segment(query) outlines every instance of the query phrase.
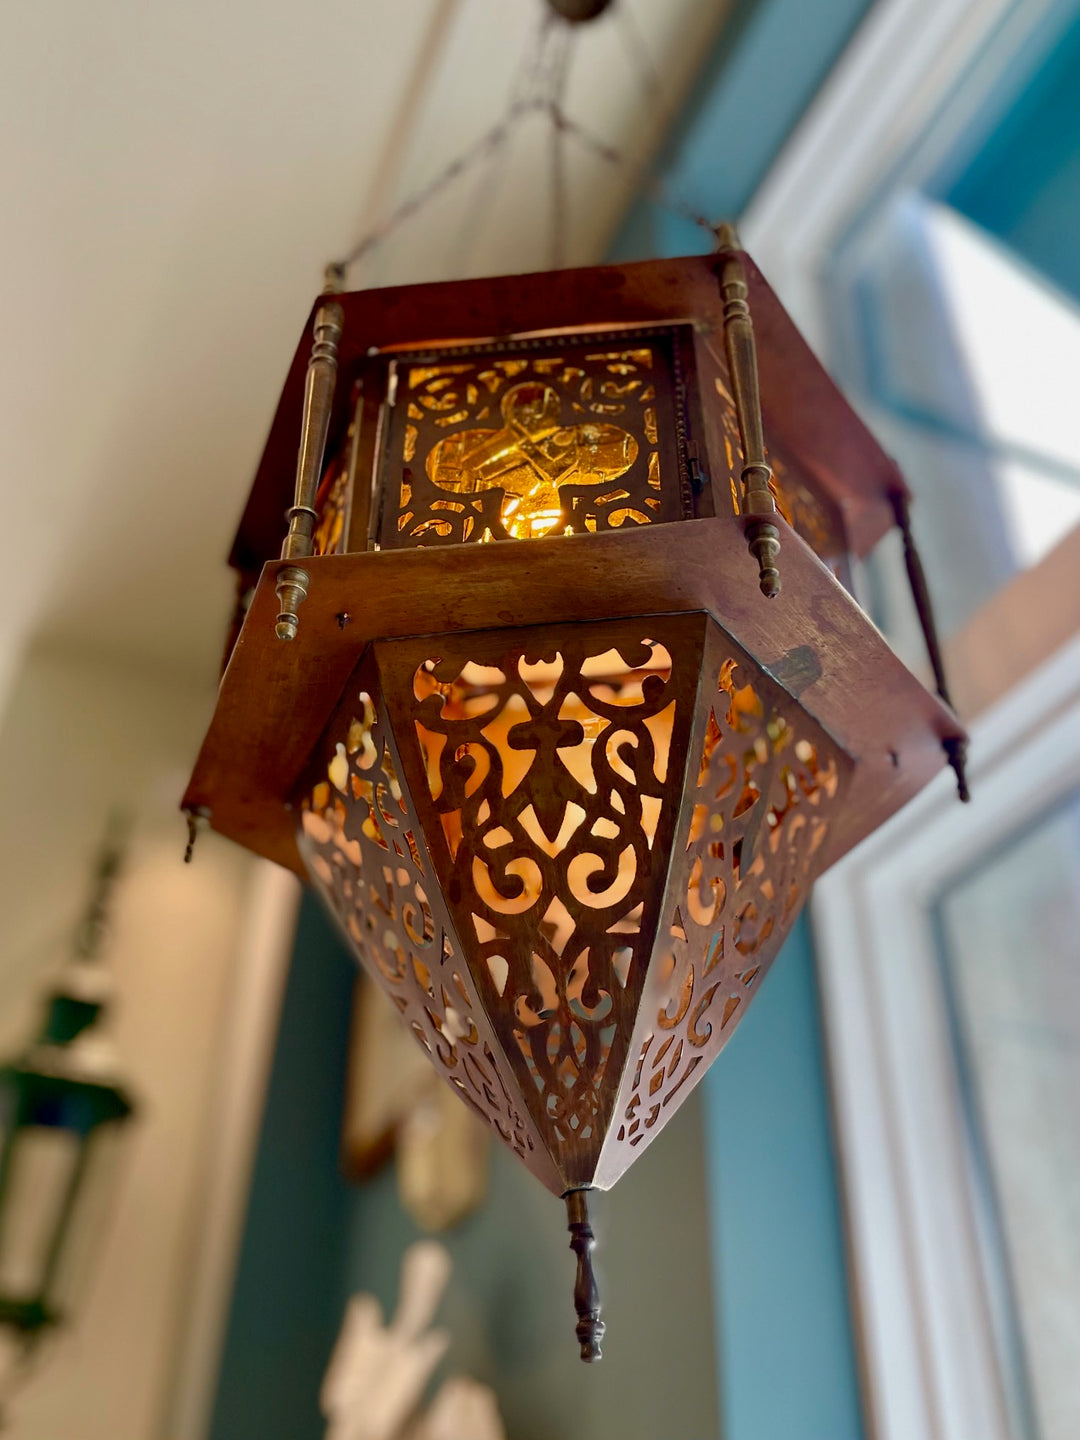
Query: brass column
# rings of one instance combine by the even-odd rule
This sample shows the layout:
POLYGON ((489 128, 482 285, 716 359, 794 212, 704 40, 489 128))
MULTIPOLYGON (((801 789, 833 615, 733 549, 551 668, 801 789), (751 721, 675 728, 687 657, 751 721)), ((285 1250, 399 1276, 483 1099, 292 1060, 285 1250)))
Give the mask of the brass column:
MULTIPOLYGON (((307 371, 294 503, 288 512, 289 530, 282 548, 281 559, 291 561, 306 559, 314 553, 313 535, 317 519, 315 504, 324 459, 336 378, 338 346, 343 328, 343 309, 338 303, 332 301, 320 305, 314 320, 314 343, 307 371)), ((275 629, 279 640, 294 640, 298 629, 297 609, 307 596, 310 579, 308 572, 296 564, 288 564, 279 574, 276 586, 279 608, 275 629)))
POLYGON ((754 330, 747 300, 748 288, 735 227, 727 223, 717 228, 718 247, 724 253, 720 269, 720 283, 724 306, 724 340, 743 453, 743 510, 749 521, 746 531, 749 550, 758 561, 761 593, 772 599, 780 592, 780 576, 775 562, 779 553, 779 530, 770 517, 776 516, 776 505, 770 486, 772 472, 765 455, 754 330))

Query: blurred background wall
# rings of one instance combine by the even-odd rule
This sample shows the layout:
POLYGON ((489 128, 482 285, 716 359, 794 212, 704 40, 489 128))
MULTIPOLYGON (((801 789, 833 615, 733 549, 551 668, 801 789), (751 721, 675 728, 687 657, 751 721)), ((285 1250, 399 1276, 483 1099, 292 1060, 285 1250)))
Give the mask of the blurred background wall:
POLYGON ((81 1322, 58 1340, 48 1366, 22 1394, 16 1434, 105 1437, 157 1435, 189 1296, 191 1257, 201 1221, 222 1043, 249 883, 250 861, 214 836, 198 873, 184 868, 175 811, 177 787, 206 717, 205 689, 169 671, 71 648, 42 644, 31 649, 17 672, 0 733, 0 791, 6 799, 0 830, 0 865, 5 879, 0 925, 5 962, 0 974, 0 1035, 6 1054, 20 1049, 39 1025, 42 981, 66 958, 89 892, 90 869, 111 809, 122 805, 132 824, 131 848, 113 916, 109 963, 116 982, 114 1041, 140 1106, 116 1208, 81 1322))

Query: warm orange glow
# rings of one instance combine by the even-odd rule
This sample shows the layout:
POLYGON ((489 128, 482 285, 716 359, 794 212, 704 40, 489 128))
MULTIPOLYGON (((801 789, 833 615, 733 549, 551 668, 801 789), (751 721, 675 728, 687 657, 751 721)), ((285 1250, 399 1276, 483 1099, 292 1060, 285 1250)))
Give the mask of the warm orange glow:
MULTIPOLYGON (((589 693, 605 704, 633 706, 642 703, 643 685, 650 675, 667 679, 672 661, 663 646, 656 644, 649 668, 628 669, 615 650, 589 658, 582 667, 584 697, 572 693, 560 708, 559 720, 578 722, 584 735, 579 744, 559 747, 557 757, 581 788, 595 794, 596 784, 592 755, 597 739, 604 733, 608 763, 621 773, 627 768, 616 751, 620 744, 633 738, 628 731, 611 731, 607 720, 588 707, 589 693)), ((528 707, 519 694, 507 695, 501 704, 497 688, 507 680, 500 670, 468 662, 456 680, 441 684, 424 668, 413 679, 417 700, 436 692, 442 694, 444 718, 474 718, 490 710, 493 717, 482 733, 497 751, 502 769, 502 793, 508 798, 527 778, 538 752, 510 744, 510 730, 529 719, 528 707)), ((502 913, 523 913, 535 905, 543 884, 536 865, 524 858, 508 867, 524 881, 524 891, 510 902, 496 891, 483 855, 473 860, 473 881, 484 904, 502 913)), ((589 905, 610 904, 629 892, 637 873, 637 857, 630 847, 619 857, 618 876, 601 896, 589 891, 586 884, 591 868, 583 855, 577 873, 571 866, 570 885, 576 897, 589 905)), ((555 838, 547 837, 530 808, 521 815, 521 823, 532 842, 552 857, 564 849, 586 816, 581 806, 567 802, 555 838)), ((519 673, 541 708, 550 702, 562 670, 561 655, 553 661, 519 662, 519 673)), ((653 766, 657 780, 666 780, 675 707, 673 703, 647 722, 655 750, 653 766)), ((441 793, 440 760, 446 738, 416 723, 433 798, 441 793)), ((564 910, 547 918, 548 940, 560 953, 574 931, 574 919, 564 910)), ((660 818, 660 800, 641 795, 641 827, 651 848, 660 818)), ((490 759, 482 746, 462 747, 477 764, 465 793, 474 794, 489 775, 490 759)), ((439 814, 450 852, 455 856, 462 841, 461 812, 456 810, 439 814)), ((508 831, 490 831, 485 843, 494 849, 512 840, 508 831)))
POLYGON ((631 467, 638 456, 638 442, 622 427, 590 420, 571 426, 562 425, 560 396, 552 386, 526 381, 507 390, 501 402, 502 429, 466 429, 437 442, 425 461, 429 478, 443 490, 471 495, 499 486, 504 492, 500 519, 512 538, 534 538, 550 532, 564 513, 559 488, 568 484, 598 486, 615 481, 631 467))

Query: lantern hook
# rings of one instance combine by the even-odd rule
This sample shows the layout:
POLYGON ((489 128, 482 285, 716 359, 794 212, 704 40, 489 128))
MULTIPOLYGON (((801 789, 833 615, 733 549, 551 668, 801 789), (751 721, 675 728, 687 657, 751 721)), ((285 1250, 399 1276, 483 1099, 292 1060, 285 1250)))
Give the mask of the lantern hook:
MULTIPOLYGON (((934 612, 924 569, 911 531, 909 498, 906 489, 897 487, 889 493, 897 525, 902 535, 906 571, 934 677, 937 694, 951 709, 955 709, 949 689, 934 612)), ((966 768, 968 737, 961 735, 944 737, 942 747, 956 777, 958 798, 965 803, 971 801, 966 768)))
POLYGON ((549 8, 560 18, 571 23, 583 23, 600 17, 611 6, 611 0, 548 0, 549 8))
POLYGON ((183 858, 185 864, 191 863, 195 846, 201 825, 209 819, 210 811, 205 807, 200 806, 186 808, 184 812, 187 826, 187 841, 183 858))

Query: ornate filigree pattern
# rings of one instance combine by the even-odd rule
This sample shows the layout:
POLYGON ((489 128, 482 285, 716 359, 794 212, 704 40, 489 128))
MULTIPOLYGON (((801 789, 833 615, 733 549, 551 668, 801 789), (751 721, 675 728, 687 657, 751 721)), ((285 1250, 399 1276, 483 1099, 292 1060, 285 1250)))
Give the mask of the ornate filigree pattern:
POLYGON ((316 505, 318 516, 314 537, 315 555, 339 554, 345 551, 350 496, 348 469, 339 456, 329 466, 321 484, 316 505))
POLYGON ((340 739, 327 736, 301 792, 298 843, 312 880, 370 974, 387 993, 444 1078, 548 1184, 552 1183, 546 1158, 537 1152, 537 1135, 511 1098, 490 1026, 478 1005, 469 971, 457 947, 419 838, 419 826, 400 782, 389 727, 381 714, 374 665, 368 662, 346 699, 350 717, 340 739))
POLYGON ((620 1072, 651 948, 658 888, 671 843, 704 639, 704 617, 686 615, 535 632, 497 632, 398 644, 401 679, 387 688, 404 701, 392 711, 410 784, 423 788, 429 850, 484 1001, 536 1119, 552 1138, 569 1178, 589 1177, 601 1144, 620 1072), (406 725, 415 731, 413 765, 405 736, 406 725))
POLYGON ((834 507, 827 504, 812 490, 776 455, 772 455, 770 461, 773 472, 770 487, 781 515, 820 557, 831 564, 846 553, 846 544, 834 507))
POLYGON ((604 1158, 604 1183, 611 1183, 688 1094, 734 1030, 806 897, 851 762, 806 715, 791 721, 792 699, 745 658, 718 629, 710 637, 706 673, 715 676, 704 712, 696 764, 688 775, 684 828, 677 841, 662 930, 651 964, 653 1004, 639 1023, 633 1067, 620 1098, 613 1143, 604 1158))
POLYGON ((441 1072, 553 1190, 613 1182, 675 1110, 733 1031, 799 909, 820 858, 851 762, 783 689, 703 613, 387 640, 374 643, 353 676, 298 795, 299 844, 312 878, 367 968, 388 993, 441 1072))
POLYGON ((394 362, 393 408, 384 463, 384 508, 379 540, 384 548, 588 532, 682 518, 690 512, 675 409, 673 337, 660 329, 635 336, 558 338, 400 359, 394 362))

